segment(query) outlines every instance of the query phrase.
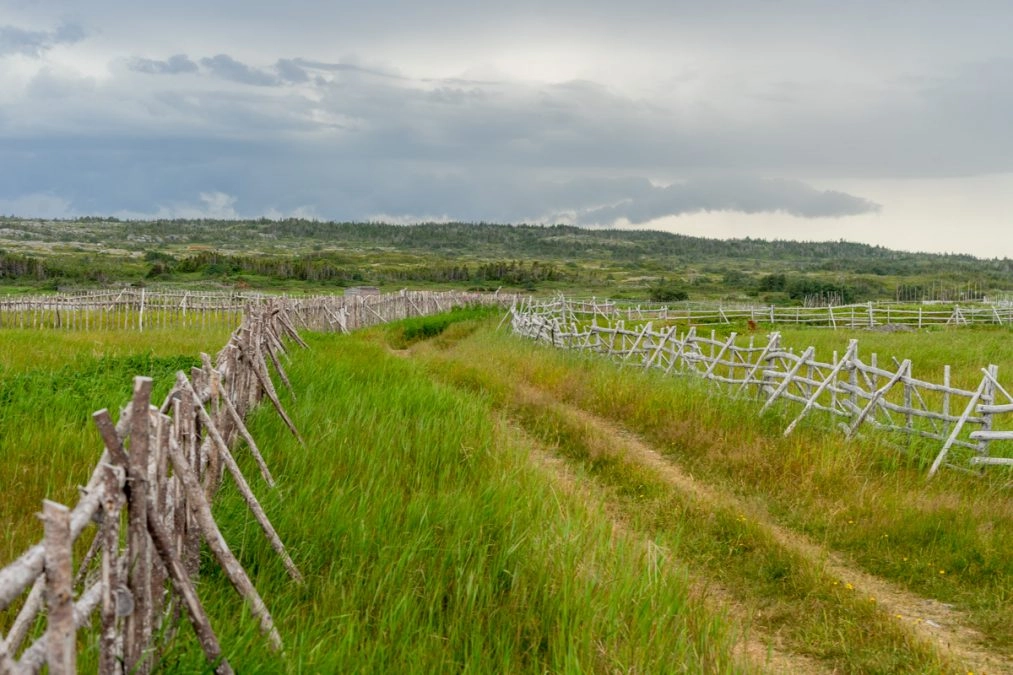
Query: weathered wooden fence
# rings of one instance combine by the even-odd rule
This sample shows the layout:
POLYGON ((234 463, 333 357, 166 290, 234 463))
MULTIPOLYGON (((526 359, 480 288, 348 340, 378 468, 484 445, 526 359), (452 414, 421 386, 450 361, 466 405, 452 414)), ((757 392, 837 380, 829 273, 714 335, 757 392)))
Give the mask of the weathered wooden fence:
POLYGON ((648 321, 700 326, 727 324, 745 324, 751 321, 757 324, 818 326, 834 328, 874 328, 882 326, 907 326, 921 328, 940 326, 994 325, 1013 326, 1013 305, 983 303, 914 305, 901 303, 872 303, 817 307, 762 306, 706 302, 652 303, 620 303, 608 300, 556 298, 551 300, 525 302, 525 312, 549 315, 564 315, 570 320, 579 322, 597 319, 609 322, 622 321, 648 321))
POLYGON ((272 384, 268 362, 283 381, 287 381, 279 358, 285 351, 284 340, 302 343, 282 308, 267 305, 248 315, 212 364, 211 357, 202 354, 202 368, 179 374, 172 392, 159 407, 151 406, 152 379, 136 377, 133 398, 115 424, 106 409, 92 415, 106 449, 74 508, 47 501, 43 502, 44 539, 0 571, 0 611, 8 608, 28 591, 7 635, 0 641, 0 673, 37 673, 46 664, 51 674, 76 672, 77 631, 99 610, 99 673, 149 672, 160 649, 154 637, 173 632, 182 607, 195 631, 209 663, 218 673, 232 672, 195 589, 202 539, 246 602, 273 648, 282 649, 270 612, 217 527, 209 507, 227 470, 294 581, 302 578, 236 462, 232 449, 237 438, 244 438, 269 487, 274 481, 243 420, 249 410, 266 396, 296 434, 272 384), (92 528, 92 544, 75 571, 71 561, 74 542, 92 528), (45 631, 18 654, 45 605, 45 631))
POLYGON ((623 319, 613 321, 614 314, 599 311, 587 322, 574 307, 581 304, 559 301, 552 303, 516 302, 509 314, 513 332, 560 348, 593 351, 642 369, 658 368, 667 374, 690 374, 724 385, 722 390, 736 397, 751 392, 763 401, 761 414, 776 403, 797 405, 795 415, 783 433, 788 436, 803 418, 815 411, 831 416, 849 437, 869 426, 901 435, 909 449, 916 439, 926 439, 931 450, 930 476, 942 466, 977 472, 989 465, 1013 465, 1013 398, 999 382, 996 365, 981 369, 980 383, 974 390, 952 386, 949 365, 938 382, 914 378, 910 359, 884 367, 873 353, 867 362, 860 358, 858 340, 851 340, 841 355, 835 351, 830 361, 818 361, 813 346, 799 354, 781 345, 780 333, 774 332, 764 341, 751 336, 744 346, 734 332, 726 339, 697 334, 696 326, 683 330, 677 324, 655 329, 652 322, 627 328, 623 319))
POLYGON ((332 295, 272 295, 249 292, 171 291, 126 288, 115 291, 88 291, 29 296, 0 296, 0 328, 20 328, 77 330, 102 329, 142 330, 165 327, 191 329, 234 327, 238 325, 246 308, 283 301, 291 318, 296 325, 317 330, 337 330, 348 331, 398 318, 431 314, 467 304, 510 304, 515 296, 454 291, 403 291, 396 293, 356 296, 332 295))
MULTIPOLYGON (((227 471, 295 584, 303 579, 234 458, 235 441, 243 439, 269 488, 275 481, 244 421, 247 413, 266 397, 295 436, 300 434, 280 403, 270 370, 290 388, 283 364, 287 341, 304 346, 295 324, 318 330, 346 331, 383 322, 445 311, 460 305, 516 302, 516 298, 488 294, 406 292, 361 298, 326 297, 296 298, 249 296, 194 302, 188 311, 234 313, 242 302, 242 321, 214 362, 202 353, 202 368, 178 374, 174 388, 160 407, 151 406, 151 378, 136 377, 133 399, 115 423, 106 409, 92 415, 106 449, 74 508, 43 501, 44 539, 0 571, 0 612, 18 609, 7 636, 0 636, 0 675, 38 672, 46 665, 51 673, 75 673, 77 633, 99 611, 99 673, 144 673, 156 666, 159 649, 155 636, 173 634, 183 608, 211 666, 219 673, 233 672, 195 589, 202 540, 246 602, 270 645, 278 651, 283 646, 269 610, 216 525, 210 505, 227 471), (74 570, 71 548, 96 523, 88 552, 74 570), (33 626, 45 615, 45 631, 37 635, 33 626)), ((128 311, 137 313, 137 324, 90 324, 96 326, 143 328, 146 297, 128 311)), ((78 313, 75 326, 88 327, 87 319, 78 313)), ((95 311, 87 299, 76 311, 95 311)), ((63 304, 63 321, 75 313, 63 304)))

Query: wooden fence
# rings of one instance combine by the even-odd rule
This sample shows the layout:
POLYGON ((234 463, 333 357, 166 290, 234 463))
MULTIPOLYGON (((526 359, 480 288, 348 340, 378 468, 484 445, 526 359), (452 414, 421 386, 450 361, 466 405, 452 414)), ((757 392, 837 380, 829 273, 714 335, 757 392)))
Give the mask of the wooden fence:
POLYGON ((817 307, 763 306, 704 302, 654 303, 621 303, 609 300, 556 298, 548 301, 529 301, 525 303, 525 312, 565 316, 568 321, 582 322, 597 319, 607 322, 624 321, 647 321, 699 326, 735 324, 800 325, 840 328, 874 328, 882 326, 908 326, 914 328, 978 325, 992 325, 1013 326, 1013 306, 1006 304, 971 303, 961 304, 945 303, 917 305, 898 303, 872 303, 817 307))
POLYGON ((265 305, 247 316, 213 363, 208 355, 202 355, 203 368, 178 373, 174 388, 160 407, 151 406, 152 379, 136 377, 133 398, 115 424, 106 409, 92 415, 106 449, 74 508, 43 501, 44 539, 0 571, 0 610, 7 610, 28 591, 6 636, 0 639, 0 672, 14 674, 39 672, 45 664, 50 673, 76 673, 77 633, 98 609, 99 673, 149 673, 158 658, 157 636, 173 634, 182 609, 194 629, 210 666, 220 673, 232 672, 195 589, 202 539, 247 604, 271 646, 279 651, 283 645, 266 605, 222 535, 209 507, 227 471, 294 581, 301 582, 301 576, 234 458, 235 439, 244 439, 269 487, 275 482, 244 422, 247 412, 263 398, 269 399, 294 433, 298 434, 282 407, 268 371, 269 362, 282 382, 288 382, 279 358, 285 353, 284 341, 302 343, 282 307, 265 305), (91 546, 75 571, 72 562, 73 543, 91 529, 91 546), (21 651, 40 614, 45 614, 45 631, 21 651))
POLYGON ((325 295, 306 296, 274 295, 246 292, 169 291, 128 288, 116 291, 90 291, 45 295, 0 297, 0 328, 64 329, 115 329, 143 331, 147 328, 173 328, 192 329, 236 327, 247 308, 283 301, 291 318, 297 326, 320 330, 348 331, 398 318, 431 314, 467 304, 510 304, 516 296, 464 292, 402 291, 398 293, 359 296, 325 295))
MULTIPOLYGON (((489 294, 406 292, 366 297, 323 296, 307 298, 165 294, 157 296, 162 307, 186 300, 187 312, 230 316, 241 311, 242 321, 215 360, 202 353, 202 368, 178 374, 173 390, 159 407, 151 406, 151 378, 136 377, 133 398, 114 423, 106 409, 92 415, 106 449, 74 508, 43 501, 44 539, 0 571, 0 612, 18 610, 7 636, 0 636, 0 675, 40 672, 45 665, 51 673, 75 673, 78 633, 96 611, 100 614, 98 671, 103 674, 146 673, 156 666, 160 647, 156 636, 174 634, 182 608, 192 625, 211 668, 220 673, 233 672, 195 589, 202 540, 248 605, 270 645, 279 652, 283 645, 269 610, 216 525, 210 505, 227 471, 295 584, 303 579, 234 458, 235 441, 243 439, 268 487, 274 487, 274 479, 244 421, 248 412, 266 397, 295 436, 300 435, 279 401, 270 370, 290 388, 283 364, 287 343, 305 346, 295 324, 318 330, 346 331, 383 322, 445 311, 464 304, 515 303, 517 298, 489 294), (88 552, 74 570, 71 551, 93 521, 97 523, 88 552), (32 627, 45 615, 45 630, 40 634, 32 627)), ((16 310, 40 317, 31 327, 78 327, 143 328, 152 296, 123 294, 104 297, 112 306, 96 308, 102 295, 75 294, 76 301, 46 298, 51 307, 16 310), (136 315, 136 322, 87 323, 91 317, 136 315), (55 318, 58 306, 63 313, 55 325, 41 319, 55 318)))
POLYGON ((652 322, 627 329, 624 319, 613 321, 614 314, 598 311, 589 323, 581 320, 577 302, 536 303, 528 301, 514 304, 509 315, 514 333, 562 348, 591 351, 642 369, 661 369, 664 373, 694 375, 723 385, 722 390, 735 397, 751 393, 763 401, 761 414, 776 404, 794 404, 794 417, 783 432, 788 436, 804 418, 815 411, 831 417, 850 438, 866 426, 901 435, 904 449, 920 453, 929 452, 931 476, 942 466, 977 472, 990 465, 1013 466, 1013 398, 999 382, 996 365, 981 369, 980 384, 972 390, 953 386, 949 366, 945 367, 940 382, 914 378, 910 359, 884 367, 873 353, 867 362, 860 357, 858 340, 851 340, 841 355, 835 351, 830 361, 818 361, 813 346, 798 354, 782 345, 779 332, 771 333, 765 341, 752 336, 742 345, 735 332, 725 339, 698 334, 695 326, 682 331, 677 324, 654 329, 652 322))

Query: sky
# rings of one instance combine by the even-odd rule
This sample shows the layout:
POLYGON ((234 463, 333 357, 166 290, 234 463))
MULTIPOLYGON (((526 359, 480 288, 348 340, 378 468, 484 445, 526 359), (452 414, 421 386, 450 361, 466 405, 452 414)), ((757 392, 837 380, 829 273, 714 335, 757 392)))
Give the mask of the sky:
POLYGON ((666 0, 477 3, 458 0, 333 2, 49 0, 0 0, 0 214, 54 218, 104 214, 125 218, 307 218, 406 223, 448 220, 650 228, 700 236, 859 241, 902 249, 1013 258, 1013 5, 1007 2, 910 0, 666 0))

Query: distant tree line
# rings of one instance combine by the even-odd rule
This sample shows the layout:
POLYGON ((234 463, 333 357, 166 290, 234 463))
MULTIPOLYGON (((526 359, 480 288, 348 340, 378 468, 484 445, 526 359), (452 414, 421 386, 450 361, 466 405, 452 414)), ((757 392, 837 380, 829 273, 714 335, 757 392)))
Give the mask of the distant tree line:
POLYGON ((342 285, 367 281, 375 283, 405 282, 409 281, 479 283, 494 282, 507 285, 527 285, 550 281, 576 281, 576 275, 562 270, 555 264, 536 261, 495 261, 459 264, 439 262, 394 266, 364 267, 350 263, 340 257, 323 254, 290 257, 233 255, 212 251, 203 251, 177 259, 162 252, 148 252, 144 258, 152 264, 147 278, 167 277, 176 274, 200 274, 206 277, 218 278, 241 275, 254 275, 277 280, 293 280, 342 285))

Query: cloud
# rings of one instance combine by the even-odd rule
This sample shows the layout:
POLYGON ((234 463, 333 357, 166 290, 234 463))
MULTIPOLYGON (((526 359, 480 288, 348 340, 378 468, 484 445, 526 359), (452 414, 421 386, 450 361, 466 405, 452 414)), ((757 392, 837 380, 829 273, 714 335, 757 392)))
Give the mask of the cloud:
POLYGON ((95 82, 93 78, 81 76, 76 72, 44 66, 35 74, 27 84, 25 91, 33 99, 55 99, 81 96, 90 94, 95 88, 95 82))
POLYGON ((283 81, 294 83, 303 83, 310 80, 310 75, 296 60, 290 59, 279 59, 274 67, 283 81))
POLYGON ((42 192, 36 192, 23 195, 14 198, 6 199, 0 198, 0 214, 28 217, 49 218, 68 218, 76 215, 71 204, 68 200, 54 194, 42 192))
POLYGON ((880 210, 880 205, 856 196, 833 190, 818 190, 800 181, 794 180, 745 177, 693 179, 661 187, 651 185, 643 186, 618 203, 588 210, 579 214, 576 221, 582 224, 610 225, 620 220, 625 220, 633 224, 640 224, 663 217, 697 212, 730 211, 745 213, 780 212, 803 218, 840 217, 874 213, 880 210))
POLYGON ((11 55, 20 55, 37 58, 55 46, 63 44, 73 44, 82 40, 86 34, 83 28, 78 24, 65 22, 52 31, 40 31, 28 30, 9 25, 0 26, 0 57, 11 55))
POLYGON ((172 74, 193 73, 199 70, 198 65, 184 54, 176 54, 163 61, 144 58, 135 58, 128 61, 127 66, 130 70, 143 73, 152 74, 172 74))
POLYGON ((219 54, 213 57, 200 59, 200 63, 216 76, 242 84, 257 86, 275 86, 281 83, 279 77, 270 73, 249 66, 237 60, 226 54, 219 54))

